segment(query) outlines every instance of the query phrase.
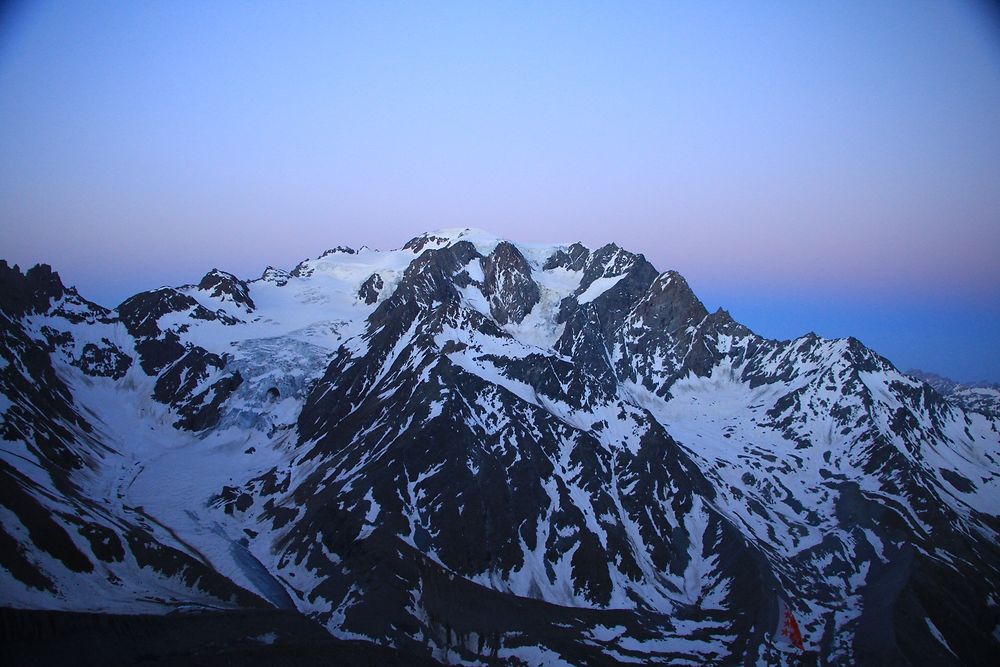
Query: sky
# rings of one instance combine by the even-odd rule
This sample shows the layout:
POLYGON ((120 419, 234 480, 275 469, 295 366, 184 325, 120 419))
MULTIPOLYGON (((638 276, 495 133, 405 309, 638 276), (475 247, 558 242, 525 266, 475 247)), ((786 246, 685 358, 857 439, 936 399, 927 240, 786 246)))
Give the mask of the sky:
POLYGON ((855 336, 905 370, 915 366, 966 381, 1000 379, 1000 17, 988 3, 925 0, 840 2, 288 2, 76 2, 6 2, 0 12, 0 257, 23 266, 47 262, 87 297, 111 307, 141 289, 194 282, 213 266, 254 278, 268 265, 288 268, 335 245, 396 248, 425 230, 470 225, 519 242, 615 243, 646 256, 659 270, 678 269, 710 308, 721 306, 762 335, 786 339, 811 331, 830 337, 855 336))

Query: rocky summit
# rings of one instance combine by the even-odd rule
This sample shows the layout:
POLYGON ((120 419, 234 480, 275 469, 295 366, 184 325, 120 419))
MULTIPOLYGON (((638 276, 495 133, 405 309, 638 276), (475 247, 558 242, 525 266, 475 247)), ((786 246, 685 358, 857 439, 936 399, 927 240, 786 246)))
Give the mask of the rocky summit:
POLYGON ((681 276, 618 246, 528 245, 471 229, 423 234, 393 252, 338 247, 287 271, 271 267, 255 281, 214 269, 194 284, 139 293, 112 310, 90 302, 44 265, 26 271, 0 263, 0 596, 7 634, 58 613, 135 619, 129 627, 166 628, 150 618, 185 619, 184 637, 227 637, 245 659, 256 647, 285 664, 344 648, 377 661, 495 664, 996 665, 1000 659, 1000 423, 997 410, 973 409, 898 369, 856 339, 765 340, 721 310, 709 312, 681 276))

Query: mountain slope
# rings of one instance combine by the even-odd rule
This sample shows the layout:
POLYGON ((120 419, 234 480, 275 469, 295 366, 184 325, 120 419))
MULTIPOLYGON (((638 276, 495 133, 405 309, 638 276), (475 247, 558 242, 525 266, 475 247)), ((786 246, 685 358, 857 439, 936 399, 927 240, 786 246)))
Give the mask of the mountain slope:
POLYGON ((472 230, 446 230, 417 237, 395 252, 337 248, 288 272, 271 268, 251 282, 214 269, 200 283, 136 294, 113 311, 88 303, 44 267, 23 274, 3 264, 3 473, 16 481, 5 485, 0 583, 13 606, 98 611, 82 589, 102 591, 100 611, 142 611, 174 604, 296 608, 344 639, 366 639, 450 662, 520 659, 532 664, 626 661, 772 664, 796 659, 775 637, 777 609, 785 602, 799 619, 805 650, 832 664, 993 664, 1000 650, 1000 439, 996 415, 964 411, 853 339, 764 340, 721 310, 710 314, 677 272, 660 273, 641 256, 614 246, 528 246, 472 230), (121 544, 117 559, 97 557, 104 544, 121 544))
POLYGON ((966 384, 957 382, 933 373, 928 373, 915 369, 909 369, 906 374, 930 385, 950 403, 966 411, 979 413, 994 419, 1000 417, 1000 385, 993 383, 966 384))

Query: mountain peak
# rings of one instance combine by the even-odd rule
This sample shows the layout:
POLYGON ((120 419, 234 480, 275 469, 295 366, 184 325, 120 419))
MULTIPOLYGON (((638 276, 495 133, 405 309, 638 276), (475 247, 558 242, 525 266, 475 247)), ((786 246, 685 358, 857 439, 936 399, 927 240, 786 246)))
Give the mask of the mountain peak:
POLYGON ((0 260, 0 307, 11 315, 17 317, 29 312, 41 313, 47 311, 51 302, 62 298, 66 290, 58 274, 48 264, 37 264, 22 274, 19 265, 10 266, 5 260, 0 260))
POLYGON ((250 294, 250 289, 247 283, 230 273, 214 268, 204 276, 198 285, 198 289, 210 293, 211 298, 216 298, 224 302, 231 302, 246 309, 250 313, 256 308, 250 294))
POLYGON ((343 254, 352 255, 357 254, 358 251, 348 246, 341 246, 339 245, 334 248, 326 250, 320 255, 319 259, 327 257, 331 255, 339 254, 343 254))
POLYGON ((950 404, 967 411, 979 413, 991 418, 1000 418, 1000 384, 984 382, 974 383, 961 383, 941 375, 916 369, 908 369, 906 374, 929 385, 943 397, 950 404))
POLYGON ((73 322, 106 318, 111 311, 82 297, 74 287, 66 287, 58 274, 47 264, 37 264, 22 274, 18 265, 11 266, 5 260, 0 260, 0 310, 17 319, 28 314, 43 314, 56 315, 73 322))
POLYGON ((498 235, 485 230, 474 228, 443 228, 437 230, 426 232, 409 240, 401 249, 410 250, 418 254, 428 248, 440 248, 459 241, 469 241, 479 248, 486 248, 490 249, 502 240, 498 235))

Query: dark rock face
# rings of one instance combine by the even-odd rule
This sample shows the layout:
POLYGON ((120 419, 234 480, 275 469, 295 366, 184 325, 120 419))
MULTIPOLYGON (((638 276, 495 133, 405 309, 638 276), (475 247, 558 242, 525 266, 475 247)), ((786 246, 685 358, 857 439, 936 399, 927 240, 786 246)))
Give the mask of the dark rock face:
POLYGON ((190 296, 171 288, 162 288, 154 291, 140 293, 126 300, 117 309, 120 320, 127 330, 136 340, 136 349, 140 357, 140 365, 147 374, 154 375, 168 365, 174 362, 185 353, 176 330, 160 330, 159 321, 165 315, 187 311, 192 320, 217 321, 231 326, 240 322, 223 311, 213 312, 203 306, 190 296))
POLYGON ((52 271, 50 266, 43 264, 36 265, 23 274, 17 265, 11 267, 5 260, 0 260, 0 308, 11 317, 20 317, 29 313, 40 313, 48 310, 51 302, 63 297, 65 289, 58 275, 52 271))
POLYGON ((141 367, 149 375, 155 375, 166 366, 180 358, 186 350, 175 332, 169 331, 159 338, 140 339, 136 344, 136 350, 139 354, 141 367))
POLYGON ((125 375, 132 364, 132 358, 126 354, 116 345, 106 338, 103 338, 100 345, 92 343, 85 344, 81 357, 74 362, 86 375, 108 377, 118 380, 125 375))
POLYGON ((337 246, 336 248, 330 249, 321 254, 320 259, 331 255, 340 254, 345 254, 352 255, 357 254, 357 251, 349 247, 345 246, 337 246))
POLYGON ((293 269, 288 275, 291 277, 302 278, 308 278, 313 274, 314 270, 313 268, 309 267, 307 262, 303 261, 295 267, 293 269))
POLYGON ((699 323, 709 314, 680 274, 671 271, 658 276, 650 285, 648 291, 635 307, 633 325, 635 329, 642 328, 674 336, 681 335, 686 327, 699 323))
POLYGON ((90 426, 75 406, 70 389, 56 373, 48 352, 39 342, 32 338, 21 324, 4 315, 0 319, 0 351, 4 362, 0 370, 0 393, 12 403, 4 412, 0 432, 6 442, 22 441, 34 456, 43 461, 47 470, 57 485, 68 487, 68 473, 83 466, 86 458, 72 445, 76 429, 90 430, 90 426))
POLYGON ((431 234, 424 234, 412 239, 403 245, 403 249, 410 250, 415 254, 419 255, 428 244, 448 243, 449 237, 440 236, 431 234))
MULTIPOLYGON (((312 275, 315 269, 310 264, 308 259, 298 264, 287 276, 301 278, 307 278, 312 275)), ((353 255, 357 252, 351 248, 343 246, 339 246, 335 248, 326 251, 317 259, 323 259, 333 255, 342 254, 353 255)), ((287 279, 279 284, 283 285, 287 279)), ((268 274, 265 271, 265 276, 268 274)))
POLYGON ((260 280, 272 283, 280 287, 287 284, 290 276, 289 272, 269 266, 264 272, 261 277, 260 280))
POLYGON ((722 357, 711 345, 698 344, 704 337, 715 335, 719 328, 728 326, 731 322, 723 312, 711 317, 681 276, 675 272, 667 272, 655 278, 616 331, 615 338, 621 352, 617 370, 619 376, 634 382, 642 382, 647 388, 663 391, 677 378, 692 370, 697 375, 705 375, 722 357))
POLYGON ((154 396, 156 400, 174 407, 181 418, 176 423, 178 428, 195 431, 199 431, 213 426, 218 423, 221 405, 243 381, 238 371, 228 374, 221 373, 226 367, 225 359, 194 346, 160 375, 154 389, 154 396))
POLYGON ((639 297, 643 295, 657 275, 656 270, 640 255, 635 255, 619 248, 613 244, 609 244, 588 256, 583 263, 583 276, 579 286, 574 293, 563 300, 560 306, 558 321, 568 322, 581 307, 580 299, 587 299, 588 292, 597 281, 605 279, 620 279, 594 298, 596 323, 606 338, 621 325, 622 319, 639 297))
POLYGON ((538 302, 540 298, 539 288, 531 276, 531 269, 527 261, 514 245, 508 242, 501 242, 483 261, 484 280, 482 290, 489 303, 493 319, 499 324, 520 323, 538 302))
POLYGON ((378 273, 374 273, 367 279, 363 282, 358 292, 358 298, 364 301, 367 305, 371 305, 377 302, 380 293, 384 285, 382 278, 378 273))
POLYGON ((574 243, 566 250, 559 250, 546 260, 542 270, 550 270, 558 268, 564 268, 573 271, 580 271, 584 270, 586 263, 590 256, 590 251, 586 247, 579 243, 574 243))
POLYGON ((141 293, 131 297, 118 306, 117 310, 120 319, 130 334, 138 338, 149 338, 156 337, 162 333, 157 320, 170 313, 192 310, 192 317, 207 320, 214 319, 214 315, 201 306, 195 299, 171 288, 162 288, 157 290, 141 293))
POLYGON ((256 307, 250 295, 250 291, 247 283, 230 274, 216 269, 214 269, 203 277, 198 285, 198 289, 209 292, 211 297, 231 302, 243 308, 248 312, 252 312, 256 307))
POLYGON ((16 265, 12 267, 4 260, 0 260, 0 309, 14 319, 31 314, 51 313, 74 323, 102 321, 110 321, 110 311, 81 297, 75 289, 64 287, 58 274, 52 271, 50 266, 43 264, 36 265, 23 274, 16 265))

